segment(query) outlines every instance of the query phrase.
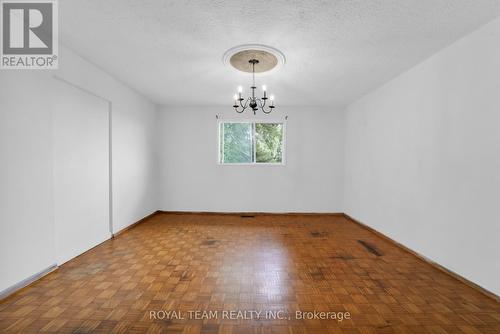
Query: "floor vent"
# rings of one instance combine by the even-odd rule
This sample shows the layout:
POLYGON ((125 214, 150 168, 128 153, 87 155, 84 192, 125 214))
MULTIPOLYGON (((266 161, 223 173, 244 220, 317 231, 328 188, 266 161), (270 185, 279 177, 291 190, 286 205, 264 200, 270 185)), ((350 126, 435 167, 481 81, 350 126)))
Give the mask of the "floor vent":
POLYGON ((255 218, 255 215, 242 215, 239 217, 244 218, 255 218))
POLYGON ((366 250, 373 254, 377 256, 382 256, 382 253, 373 245, 363 240, 358 240, 358 244, 359 243, 363 246, 364 246, 366 250))
POLYGON ((312 237, 324 237, 328 236, 328 232, 320 231, 314 231, 310 232, 310 234, 312 237))

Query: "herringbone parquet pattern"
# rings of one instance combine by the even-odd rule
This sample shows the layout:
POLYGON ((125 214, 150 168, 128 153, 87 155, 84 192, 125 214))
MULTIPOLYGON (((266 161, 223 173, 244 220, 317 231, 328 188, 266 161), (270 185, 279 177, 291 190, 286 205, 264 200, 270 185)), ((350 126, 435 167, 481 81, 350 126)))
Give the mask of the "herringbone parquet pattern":
POLYGON ((290 216, 272 215, 249 218, 227 215, 159 214, 134 228, 74 259, 29 287, 0 302, 0 332, 15 333, 59 332, 64 333, 451 333, 500 333, 500 305, 496 302, 355 224, 340 216, 290 216), (267 317, 248 319, 222 319, 222 311, 280 311, 291 319, 271 319, 267 317), (302 320, 294 318, 296 310, 307 311, 349 312, 351 319, 318 319, 302 320), (188 311, 214 311, 210 319, 195 319, 188 311), (161 311, 174 311, 178 318, 171 316, 160 319, 161 311))

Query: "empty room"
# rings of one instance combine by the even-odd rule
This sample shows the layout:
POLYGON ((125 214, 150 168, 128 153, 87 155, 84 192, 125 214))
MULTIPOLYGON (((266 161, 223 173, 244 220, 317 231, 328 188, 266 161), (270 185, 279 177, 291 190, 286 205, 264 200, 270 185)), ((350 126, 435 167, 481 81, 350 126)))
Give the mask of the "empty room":
POLYGON ((266 1, 138 0, 0 0, 0 333, 323 333, 346 334, 395 333, 450 334, 500 334, 500 0, 278 0, 266 1))

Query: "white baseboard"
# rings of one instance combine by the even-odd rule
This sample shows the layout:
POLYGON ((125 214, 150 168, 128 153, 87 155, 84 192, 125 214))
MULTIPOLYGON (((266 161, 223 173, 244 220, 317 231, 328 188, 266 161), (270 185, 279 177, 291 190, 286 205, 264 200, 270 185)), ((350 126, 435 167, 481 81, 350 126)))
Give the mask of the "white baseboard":
POLYGON ((0 300, 2 300, 6 298, 21 289, 27 286, 58 268, 57 264, 53 264, 47 268, 21 281, 2 291, 0 291, 0 300))

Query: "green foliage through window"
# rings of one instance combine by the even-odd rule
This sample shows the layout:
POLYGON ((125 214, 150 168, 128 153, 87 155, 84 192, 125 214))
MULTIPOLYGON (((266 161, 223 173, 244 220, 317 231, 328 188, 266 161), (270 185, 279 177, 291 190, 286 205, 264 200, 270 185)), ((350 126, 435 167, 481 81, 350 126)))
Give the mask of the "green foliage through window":
POLYGON ((220 152, 220 162, 228 164, 249 163, 270 163, 281 164, 283 161, 283 142, 284 128, 283 123, 279 123, 221 122, 219 130, 220 152))

